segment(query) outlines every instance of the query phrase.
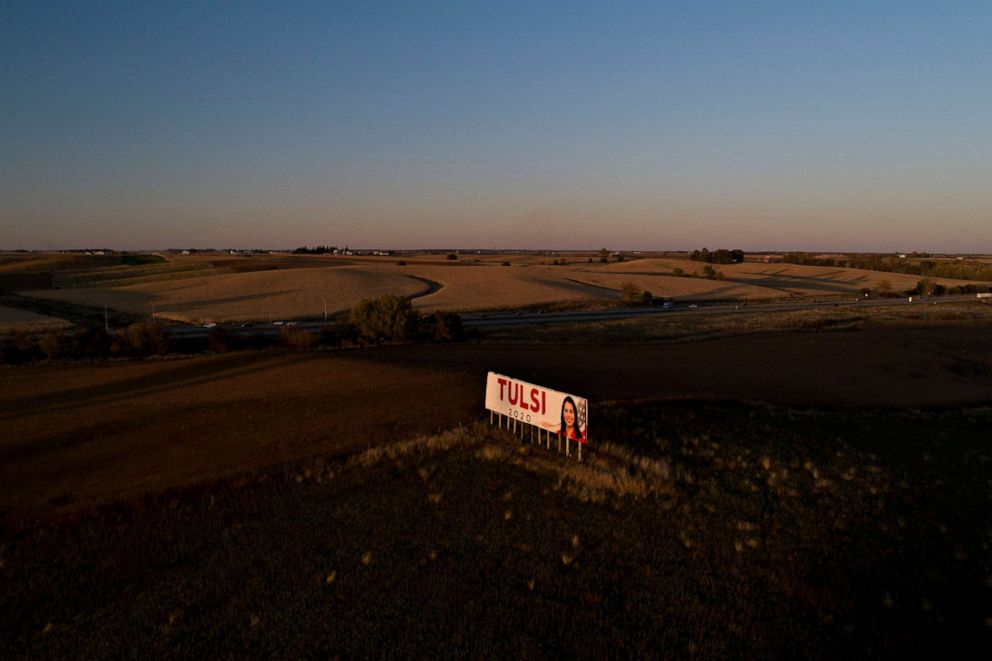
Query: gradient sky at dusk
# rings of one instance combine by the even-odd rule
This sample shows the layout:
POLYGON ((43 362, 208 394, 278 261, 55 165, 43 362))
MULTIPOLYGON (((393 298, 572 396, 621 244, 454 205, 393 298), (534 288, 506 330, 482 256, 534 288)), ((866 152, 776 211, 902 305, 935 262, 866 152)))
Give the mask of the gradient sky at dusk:
POLYGON ((0 248, 111 247, 129 249, 199 246, 288 247, 320 243, 368 247, 601 248, 657 250, 706 246, 766 249, 992 252, 992 2, 555 2, 341 2, 309 3, 52 2, 0 0, 0 248))

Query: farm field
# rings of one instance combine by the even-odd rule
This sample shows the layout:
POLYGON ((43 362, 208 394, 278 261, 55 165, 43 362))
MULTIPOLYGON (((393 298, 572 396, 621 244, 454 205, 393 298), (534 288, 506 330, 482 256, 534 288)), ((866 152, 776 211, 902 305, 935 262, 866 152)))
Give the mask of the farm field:
POLYGON ((596 413, 604 439, 582 465, 480 424, 359 452, 299 461, 209 484, 126 500, 8 538, 0 544, 0 619, 7 658, 160 655, 432 655, 529 657, 544 655, 602 658, 616 655, 769 658, 925 657, 986 658, 992 647, 990 577, 992 530, 988 406, 941 410, 804 408, 684 401, 601 405, 596 413))
POLYGON ((8 307, 0 306, 0 332, 25 331, 35 332, 57 330, 69 327, 71 324, 65 320, 32 312, 8 307))
MULTIPOLYGON (((721 280, 674 276, 677 268, 688 274, 701 271, 704 264, 683 259, 650 258, 604 264, 564 258, 566 265, 552 265, 549 257, 526 255, 463 257, 455 263, 430 255, 405 259, 402 267, 396 258, 368 258, 282 255, 257 258, 171 257, 168 264, 136 267, 117 266, 58 274, 55 279, 70 288, 26 290, 28 296, 99 307, 104 306, 134 314, 155 314, 160 317, 190 323, 320 318, 326 305, 329 314, 348 309, 362 298, 390 294, 411 297, 419 310, 471 311, 569 304, 609 305, 618 300, 621 285, 628 282, 657 296, 685 301, 730 300, 768 300, 803 297, 859 296, 863 287, 876 289, 885 281, 897 292, 914 288, 919 278, 914 276, 849 269, 749 262, 715 267, 726 277, 721 280)), ((970 284, 966 281, 935 279, 946 286, 970 284)))
MULTIPOLYGON (((840 331, 759 333, 704 341, 654 345, 494 344, 417 345, 342 352, 250 352, 182 359, 70 365, 40 365, 0 370, 0 423, 7 432, 0 443, 0 521, 23 521, 38 513, 73 509, 137 494, 224 477, 237 472, 310 456, 346 453, 477 420, 481 413, 483 376, 489 369, 564 389, 570 385, 593 401, 645 399, 747 400, 794 406, 903 407, 948 406, 992 401, 992 354, 984 324, 953 327, 873 328, 840 331)), ((593 429, 592 438, 610 431, 593 429)))

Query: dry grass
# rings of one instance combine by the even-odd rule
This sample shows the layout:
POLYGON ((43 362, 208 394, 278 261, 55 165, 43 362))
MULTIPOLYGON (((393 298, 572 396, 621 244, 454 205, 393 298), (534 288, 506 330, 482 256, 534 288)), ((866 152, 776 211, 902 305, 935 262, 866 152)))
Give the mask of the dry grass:
MULTIPOLYGON (((279 256, 247 259, 241 258, 207 260, 204 256, 176 258, 163 265, 101 268, 63 273, 58 277, 69 286, 88 283, 100 285, 68 291, 27 292, 32 296, 112 308, 138 314, 150 314, 153 303, 159 316, 185 322, 265 321, 269 319, 318 318, 323 314, 323 300, 327 301, 328 313, 348 309, 362 298, 382 295, 419 296, 414 303, 419 310, 473 311, 560 304, 589 304, 618 300, 621 284, 630 282, 656 296, 685 300, 740 300, 856 296, 864 286, 875 289, 886 280, 896 292, 914 288, 919 277, 842 268, 752 263, 714 266, 726 279, 720 280, 673 276, 676 268, 688 274, 701 271, 705 264, 680 258, 649 258, 603 264, 565 255, 566 266, 551 265, 552 257, 529 255, 463 255, 451 262, 436 254, 404 258, 406 266, 399 266, 397 257, 279 256), (433 293, 419 278, 441 284, 433 293)), ((942 284, 953 286, 967 281, 939 279, 942 284)))
POLYGON ((69 328, 72 324, 64 320, 23 310, 0 306, 0 333, 18 330, 25 330, 33 332, 39 332, 69 328))
POLYGON ((335 268, 278 270, 218 275, 113 288, 88 288, 31 292, 30 296, 68 301, 79 304, 109 307, 139 314, 151 312, 153 304, 158 317, 193 323, 249 320, 262 321, 322 316, 326 299, 328 313, 347 309, 363 297, 373 297, 389 293, 406 296, 417 294, 428 289, 426 284, 398 273, 384 273, 377 269, 345 266, 335 268))
MULTIPOLYGON (((809 296, 856 295, 863 288, 877 289, 881 282, 888 281, 895 292, 913 289, 922 277, 913 275, 834 267, 825 267, 784 264, 767 264, 751 262, 738 264, 722 265, 715 264, 711 266, 725 275, 727 281, 717 282, 713 286, 728 286, 732 282, 747 288, 744 297, 768 298, 790 296, 809 296)), ((640 285, 658 295, 681 296, 676 284, 672 294, 656 293, 650 286, 659 276, 671 274, 678 267, 688 274, 700 272, 706 264, 685 259, 647 259, 608 265, 608 269, 600 270, 624 275, 635 282, 640 283, 637 277, 644 279, 644 285, 640 285)), ((933 280, 950 287, 971 282, 963 280, 933 278, 933 280)))

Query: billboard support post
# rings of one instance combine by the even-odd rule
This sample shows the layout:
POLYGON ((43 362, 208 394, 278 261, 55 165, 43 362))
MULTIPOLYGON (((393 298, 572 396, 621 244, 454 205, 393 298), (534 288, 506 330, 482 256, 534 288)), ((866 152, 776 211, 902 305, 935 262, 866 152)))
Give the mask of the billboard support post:
POLYGON ((522 443, 542 445, 542 430, 544 434, 544 445, 550 451, 552 447, 551 437, 553 432, 558 439, 557 452, 562 453, 562 437, 565 437, 564 454, 571 457, 571 440, 578 442, 577 459, 582 462, 582 446, 588 439, 589 402, 585 398, 522 381, 493 372, 487 374, 485 406, 490 412, 490 425, 496 424, 502 430, 504 416, 506 420, 505 430, 511 431, 522 443))

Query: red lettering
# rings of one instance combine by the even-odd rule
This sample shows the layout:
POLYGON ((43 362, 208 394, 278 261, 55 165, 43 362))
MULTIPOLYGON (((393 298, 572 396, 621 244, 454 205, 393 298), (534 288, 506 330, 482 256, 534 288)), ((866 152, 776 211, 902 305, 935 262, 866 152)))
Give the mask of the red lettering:
POLYGON ((539 390, 533 387, 530 394, 531 402, 531 410, 538 411, 540 406, 540 402, 538 396, 539 390))
POLYGON ((542 390, 541 395, 541 411, 542 415, 546 414, 546 392, 542 390))
POLYGON ((531 410, 526 402, 524 398, 523 386, 521 385, 518 387, 520 388, 519 393, 520 407, 525 410, 531 410))
POLYGON ((503 401, 504 399, 504 391, 507 383, 505 378, 498 378, 497 381, 500 386, 500 400, 503 401))
POLYGON ((515 384, 511 383, 509 390, 509 403, 512 405, 516 405, 519 397, 518 394, 518 388, 520 387, 515 384))

